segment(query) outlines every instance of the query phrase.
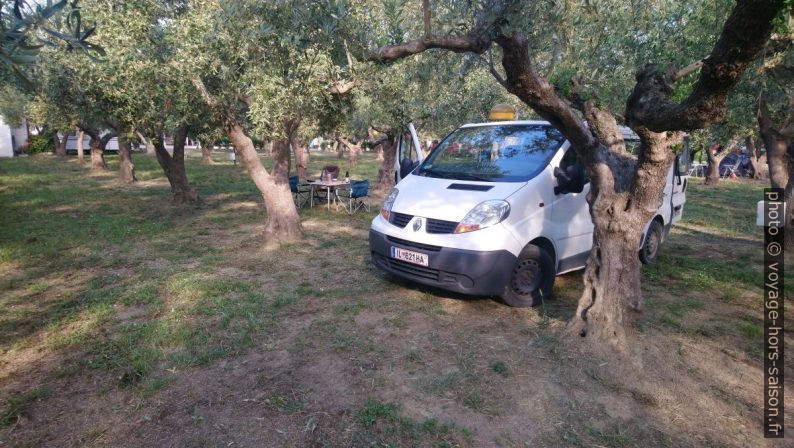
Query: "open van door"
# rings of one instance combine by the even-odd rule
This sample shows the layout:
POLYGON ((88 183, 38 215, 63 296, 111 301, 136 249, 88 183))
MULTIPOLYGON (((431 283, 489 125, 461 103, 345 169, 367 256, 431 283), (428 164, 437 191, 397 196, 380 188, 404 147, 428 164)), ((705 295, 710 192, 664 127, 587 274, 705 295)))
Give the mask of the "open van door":
POLYGON ((688 173, 690 161, 690 155, 687 146, 685 150, 677 155, 674 162, 673 171, 671 205, 671 214, 669 222, 672 224, 680 221, 683 215, 683 208, 686 201, 686 191, 688 180, 688 173))
POLYGON ((395 164, 395 184, 399 182, 421 163, 424 157, 414 125, 409 123, 406 132, 400 135, 396 151, 395 164))

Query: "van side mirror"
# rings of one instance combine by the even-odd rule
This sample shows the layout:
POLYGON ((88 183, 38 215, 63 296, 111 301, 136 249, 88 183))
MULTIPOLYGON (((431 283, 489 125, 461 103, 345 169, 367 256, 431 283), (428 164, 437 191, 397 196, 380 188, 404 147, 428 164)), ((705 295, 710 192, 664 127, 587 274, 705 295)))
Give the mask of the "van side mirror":
POLYGON ((554 195, 573 193, 578 193, 582 192, 586 183, 584 168, 581 164, 575 164, 568 167, 564 170, 556 166, 554 170, 554 175, 557 180, 558 185, 554 187, 554 195))

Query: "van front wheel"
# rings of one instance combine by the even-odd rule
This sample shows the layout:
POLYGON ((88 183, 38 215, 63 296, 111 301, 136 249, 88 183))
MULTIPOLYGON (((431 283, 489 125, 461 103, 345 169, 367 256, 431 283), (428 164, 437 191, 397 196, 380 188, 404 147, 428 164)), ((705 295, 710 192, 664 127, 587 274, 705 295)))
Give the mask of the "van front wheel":
POLYGON ((509 282, 502 297, 505 303, 511 306, 518 307, 538 306, 546 299, 550 298, 556 273, 553 260, 547 252, 538 246, 529 245, 519 254, 509 282))
POLYGON ((643 264, 648 264, 652 263, 656 260, 663 237, 663 230, 662 226, 658 221, 654 220, 650 225, 647 233, 645 237, 643 245, 639 253, 640 259, 643 264))

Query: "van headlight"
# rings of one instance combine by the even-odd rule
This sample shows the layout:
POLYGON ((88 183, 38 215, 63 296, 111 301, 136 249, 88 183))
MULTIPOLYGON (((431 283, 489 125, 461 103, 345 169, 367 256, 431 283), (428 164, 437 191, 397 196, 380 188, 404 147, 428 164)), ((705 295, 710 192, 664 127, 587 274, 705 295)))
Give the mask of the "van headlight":
POLYGON ((388 222, 389 220, 391 210, 394 203, 400 191, 396 188, 393 188, 390 192, 386 197, 380 211, 381 216, 388 222))
POLYGON ((458 234, 483 229, 497 224, 506 219, 510 211, 510 206, 508 202, 501 200, 489 200, 479 204, 471 210, 457 226, 454 233, 458 234))

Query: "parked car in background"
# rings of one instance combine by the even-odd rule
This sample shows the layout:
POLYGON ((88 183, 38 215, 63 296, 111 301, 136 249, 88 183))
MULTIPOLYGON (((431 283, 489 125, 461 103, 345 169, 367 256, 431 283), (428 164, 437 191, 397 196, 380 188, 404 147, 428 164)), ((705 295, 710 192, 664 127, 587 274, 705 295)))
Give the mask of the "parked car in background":
MULTIPOLYGON (((77 155, 77 137, 76 132, 71 132, 67 141, 66 151, 68 155, 77 155)), ((114 136, 108 143, 105 148, 105 153, 117 153, 119 148, 118 143, 118 139, 114 136)), ((84 137, 83 148, 86 154, 89 150, 90 140, 91 140, 89 136, 85 135, 84 137)), ((133 150, 138 146, 133 145, 133 150)))

